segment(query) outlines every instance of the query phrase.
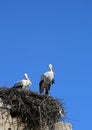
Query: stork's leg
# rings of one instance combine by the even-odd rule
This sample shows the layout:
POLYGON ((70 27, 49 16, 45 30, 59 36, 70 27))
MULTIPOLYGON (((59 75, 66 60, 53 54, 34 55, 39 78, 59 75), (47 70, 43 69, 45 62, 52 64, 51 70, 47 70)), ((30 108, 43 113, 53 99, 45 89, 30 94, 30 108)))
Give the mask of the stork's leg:
POLYGON ((42 79, 39 83, 39 90, 40 94, 43 93, 44 89, 44 81, 42 79))
POLYGON ((50 90, 50 85, 49 83, 48 90, 50 90))
POLYGON ((45 89, 45 94, 48 95, 50 88, 50 84, 48 84, 45 89))
POLYGON ((48 87, 46 87, 45 90, 45 94, 48 95, 48 87))
POLYGON ((42 86, 39 87, 40 94, 44 92, 44 87, 42 86))

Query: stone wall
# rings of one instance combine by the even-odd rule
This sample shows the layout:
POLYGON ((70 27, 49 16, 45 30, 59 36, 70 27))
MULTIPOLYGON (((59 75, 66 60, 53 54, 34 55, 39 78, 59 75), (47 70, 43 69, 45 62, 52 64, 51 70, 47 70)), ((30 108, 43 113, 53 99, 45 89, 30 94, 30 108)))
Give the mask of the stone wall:
POLYGON ((55 123, 54 127, 52 127, 52 129, 47 128, 44 130, 72 130, 72 128, 71 124, 67 123, 57 122, 59 123, 55 123))
POLYGON ((9 110, 4 108, 0 108, 0 130, 23 130, 24 126, 23 122, 22 124, 20 120, 16 118, 12 118, 10 115, 9 110))
MULTIPOLYGON (((14 118, 11 117, 8 109, 6 109, 3 107, 1 107, 0 110, 0 130, 30 130, 26 127, 27 126, 23 124, 20 119, 14 118)), ((72 130, 72 128, 71 124, 59 122, 57 123, 56 123, 51 129, 47 128, 43 130, 72 130)), ((33 130, 32 128, 31 130, 33 130)), ((38 130, 37 128, 36 130, 38 130)))

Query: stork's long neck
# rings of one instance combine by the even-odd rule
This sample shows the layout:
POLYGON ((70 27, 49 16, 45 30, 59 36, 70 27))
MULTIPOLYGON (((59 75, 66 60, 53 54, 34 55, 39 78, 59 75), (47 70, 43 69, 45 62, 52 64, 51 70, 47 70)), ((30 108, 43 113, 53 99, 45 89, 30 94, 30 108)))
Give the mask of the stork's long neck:
POLYGON ((24 79, 29 80, 29 78, 27 77, 24 79))
POLYGON ((52 67, 50 70, 50 73, 51 77, 55 78, 54 77, 54 71, 52 67))
POLYGON ((54 73, 54 69, 52 68, 50 68, 50 71, 54 73))
POLYGON ((25 79, 29 84, 29 86, 33 84, 32 83, 30 79, 29 80, 28 76, 26 76, 25 79))

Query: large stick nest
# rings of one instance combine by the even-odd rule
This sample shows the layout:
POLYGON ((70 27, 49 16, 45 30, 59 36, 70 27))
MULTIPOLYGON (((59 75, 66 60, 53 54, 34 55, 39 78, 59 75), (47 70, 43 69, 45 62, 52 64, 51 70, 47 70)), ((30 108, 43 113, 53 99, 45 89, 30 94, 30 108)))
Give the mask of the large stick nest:
POLYGON ((10 113, 12 117, 16 117, 20 118, 23 123, 28 125, 26 126, 31 129, 32 128, 39 128, 40 130, 43 129, 48 126, 51 127, 52 127, 53 124, 61 120, 62 118, 62 113, 64 116, 64 110, 63 105, 59 100, 54 98, 50 96, 45 95, 41 95, 35 92, 33 92, 29 90, 24 90, 16 88, 6 88, 2 87, 4 88, 0 88, 0 98, 2 99, 4 106, 10 106, 10 113))

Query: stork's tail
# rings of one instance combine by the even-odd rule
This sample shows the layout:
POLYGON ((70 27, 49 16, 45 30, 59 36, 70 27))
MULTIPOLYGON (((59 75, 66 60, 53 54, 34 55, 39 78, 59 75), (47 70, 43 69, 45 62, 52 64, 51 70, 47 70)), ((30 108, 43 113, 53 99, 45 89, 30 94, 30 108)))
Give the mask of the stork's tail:
POLYGON ((55 79, 53 79, 52 82, 52 84, 55 84, 55 79))

